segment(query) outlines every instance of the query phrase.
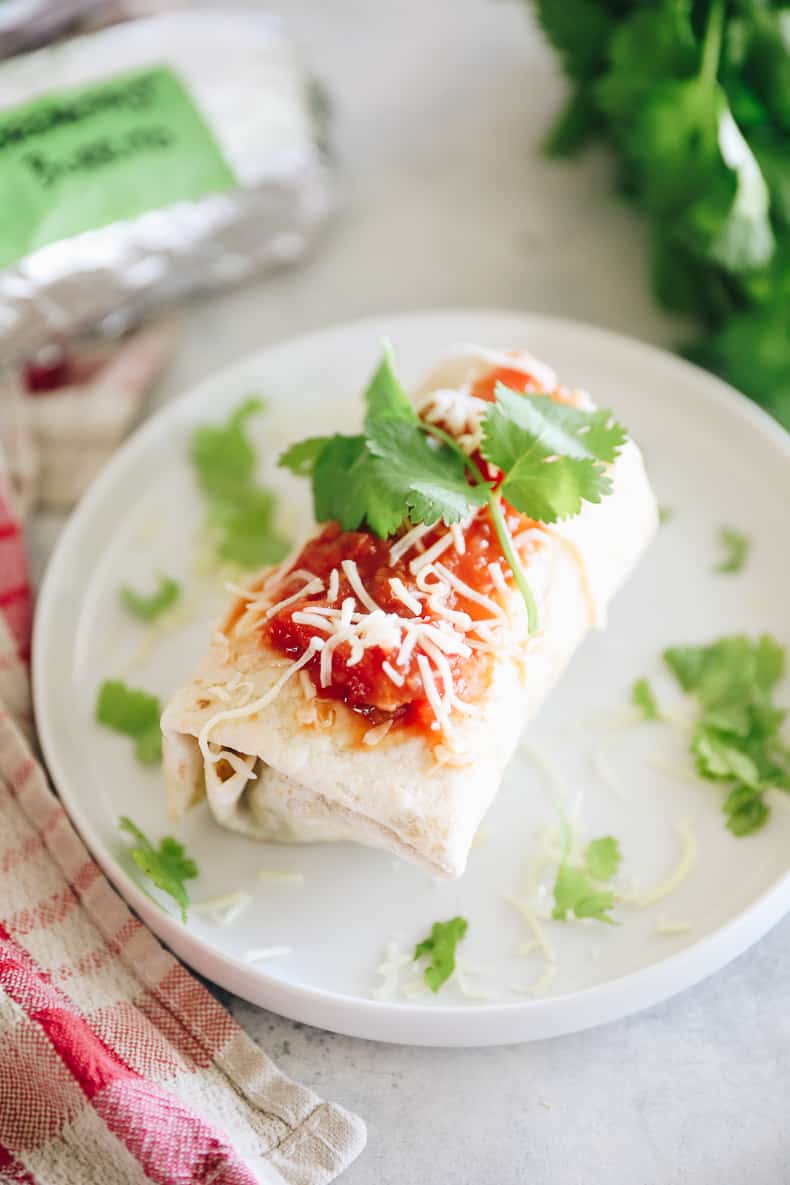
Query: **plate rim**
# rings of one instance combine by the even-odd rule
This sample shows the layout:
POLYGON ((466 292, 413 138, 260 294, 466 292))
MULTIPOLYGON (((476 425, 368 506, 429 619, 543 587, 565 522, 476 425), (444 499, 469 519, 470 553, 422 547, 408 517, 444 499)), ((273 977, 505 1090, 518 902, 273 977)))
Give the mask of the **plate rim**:
POLYGON ((717 376, 656 345, 598 325, 517 308, 497 307, 453 307, 376 314, 286 336, 209 374, 166 403, 137 427, 110 459, 67 520, 50 557, 38 595, 32 642, 33 703, 39 740, 49 773, 66 813, 91 854, 122 898, 153 932, 188 965, 223 988, 293 1020, 352 1036, 398 1044, 437 1046, 484 1046, 547 1038, 588 1028, 635 1013, 690 988, 746 951, 790 910, 790 868, 743 910, 689 946, 637 970, 594 985, 558 995, 516 1001, 435 1006, 410 1002, 371 999, 290 982, 223 952, 158 908, 104 845, 60 761, 46 692, 45 639, 55 624, 60 569, 66 565, 72 547, 119 472, 134 463, 150 441, 178 421, 187 405, 200 403, 219 383, 238 384, 243 375, 273 353, 297 350, 346 333, 397 336, 399 329, 432 321, 517 319, 524 323, 525 332, 545 330, 595 337, 615 350, 638 350, 650 362, 684 373, 716 403, 750 422, 761 436, 790 459, 790 434, 764 410, 717 376), (406 1019, 409 1033, 399 1031, 406 1019))

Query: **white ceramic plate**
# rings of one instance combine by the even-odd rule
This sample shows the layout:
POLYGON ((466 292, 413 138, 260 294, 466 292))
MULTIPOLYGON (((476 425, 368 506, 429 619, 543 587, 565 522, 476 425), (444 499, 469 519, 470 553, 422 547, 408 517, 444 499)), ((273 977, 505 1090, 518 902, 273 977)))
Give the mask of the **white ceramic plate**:
MULTIPOLYGON (((710 376, 660 351, 597 329, 527 314, 459 311, 396 316, 329 330, 263 352, 209 381, 153 418, 122 449, 73 515, 50 566, 39 604, 34 647, 36 709, 45 753, 63 802, 100 864, 133 908, 185 961, 224 988, 292 1018, 357 1036, 407 1043, 473 1045, 543 1038, 620 1017, 679 991, 720 967, 756 940, 790 908, 790 817, 779 802, 768 826, 756 836, 737 840, 724 829, 720 790, 693 777, 682 737, 666 724, 608 727, 627 703, 632 680, 647 674, 667 705, 679 698, 658 657, 666 645, 703 642, 727 633, 769 631, 788 644, 786 516, 790 498, 790 437, 753 406, 710 376), (279 483, 292 529, 309 520, 307 483, 277 472, 273 459, 287 441, 359 421, 360 393, 386 335, 393 341, 404 379, 411 383, 448 344, 467 339, 495 346, 525 346, 554 365, 565 383, 587 386, 599 403, 613 407, 643 447, 659 501, 674 514, 612 609, 608 629, 589 638, 541 714, 530 727, 485 825, 488 841, 473 849, 465 877, 444 884, 383 854, 346 845, 287 848, 257 844, 215 827, 202 806, 174 829, 200 864, 200 878, 189 886, 196 902, 241 889, 254 893, 253 903, 230 925, 221 925, 194 911, 185 926, 143 892, 116 823, 126 813, 154 837, 173 831, 166 817, 160 772, 136 764, 130 742, 94 724, 95 691, 104 678, 118 675, 165 697, 187 676, 207 643, 210 621, 223 601, 222 589, 195 577, 196 538, 203 513, 186 454, 194 426, 223 418, 252 390, 265 394, 269 411, 254 424, 265 479, 279 483), (675 894, 649 909, 618 905, 619 925, 546 923, 557 958, 557 976, 535 997, 529 991, 546 969, 541 952, 518 953, 530 935, 504 894, 521 892, 540 852, 540 833, 556 819, 558 795, 572 802, 582 794, 578 830, 590 837, 612 832, 622 840, 624 877, 649 888, 664 880, 678 861, 677 823, 689 820, 699 843, 699 860, 675 894), (468 981, 494 998, 471 1000, 452 982, 439 993, 374 999, 383 947, 394 934, 408 950, 434 922, 457 914, 470 920, 463 960, 491 974, 468 974, 468 981), (186 583, 192 618, 145 653, 146 632, 118 608, 119 585, 150 586, 158 570, 186 583), (754 538, 746 571, 732 577, 714 574, 719 524, 739 526, 754 538), (304 883, 260 882, 259 869, 303 873, 304 883), (262 963, 245 961, 250 949, 284 946, 291 953, 262 963), (535 762, 541 753, 560 774, 558 787, 535 762), (661 920, 688 925, 682 933, 658 933, 661 920)), ((410 966, 400 982, 416 978, 410 966)))

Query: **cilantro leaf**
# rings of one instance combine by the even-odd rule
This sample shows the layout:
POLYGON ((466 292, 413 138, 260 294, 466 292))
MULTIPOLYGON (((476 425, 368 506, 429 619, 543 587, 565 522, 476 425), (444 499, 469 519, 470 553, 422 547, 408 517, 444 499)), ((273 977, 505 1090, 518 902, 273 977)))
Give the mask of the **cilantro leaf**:
POLYGON ((608 924, 615 924, 609 913, 614 904, 614 894, 610 891, 603 891, 595 888, 588 873, 563 861, 559 868, 554 887, 554 907, 551 916, 556 920, 566 921, 569 911, 579 918, 592 918, 608 924))
POLYGON ((314 514, 317 521, 337 521, 344 530, 357 530, 367 527, 383 538, 395 533, 403 522, 407 511, 403 491, 381 482, 374 461, 363 436, 351 437, 338 435, 331 438, 318 456, 313 473, 313 496, 314 514))
POLYGON ((365 393, 365 401, 367 410, 365 426, 367 432, 378 422, 386 420, 398 420, 417 425, 418 419, 415 409, 394 373, 392 351, 387 347, 380 363, 369 383, 365 393))
POLYGON ((609 881, 616 873, 621 863, 621 854, 619 841, 610 835, 592 840, 587 847, 585 854, 585 866, 590 876, 599 881, 609 881))
POLYGON ((693 201, 705 193, 718 163, 718 105, 716 89, 699 77, 683 80, 661 80, 648 91, 625 135, 625 149, 635 171, 640 198, 651 212, 662 217, 673 217, 681 211, 686 212, 693 201))
POLYGON ((548 396, 535 395, 527 397, 499 382, 496 387, 496 402, 490 405, 483 421, 485 458, 507 473, 526 451, 538 450, 545 456, 562 456, 579 460, 593 460, 612 463, 628 438, 625 429, 613 420, 611 412, 600 409, 590 411, 556 401, 548 396))
POLYGON ((649 720, 657 720, 661 718, 661 714, 655 696, 649 683, 646 678, 640 678, 633 683, 631 694, 631 699, 634 706, 639 709, 644 719, 649 720))
POLYGON ((549 397, 533 396, 527 398, 499 384, 496 390, 496 402, 487 410, 483 423, 483 456, 507 474, 501 489, 502 496, 518 510, 541 522, 552 523, 578 513, 584 500, 598 502, 611 491, 611 483, 600 462, 613 460, 627 438, 624 429, 613 421, 608 411, 586 411, 559 403, 549 397))
POLYGON ((487 498, 487 487, 470 485, 464 461, 447 446, 428 439, 419 426, 398 418, 388 418, 371 422, 368 428, 368 447, 374 458, 373 475, 379 496, 397 499, 405 506, 410 522, 432 525, 440 519, 449 525, 462 519, 472 507, 485 505, 487 498))
POLYGON ((298 476, 311 476, 319 457, 332 438, 326 437, 312 437, 296 443, 281 454, 278 460, 278 465, 288 469, 298 476))
POLYGON ((424 975, 425 982, 434 993, 449 979, 455 969, 457 944, 465 937, 468 927, 468 921, 461 917, 455 917, 449 921, 434 923, 429 937, 416 945, 413 959, 415 961, 423 957, 430 957, 430 965, 425 968, 424 975))
POLYGON ((120 600, 124 607, 133 615, 144 621, 153 621, 178 601, 181 595, 180 585, 170 578, 160 575, 158 579, 158 586, 156 591, 149 595, 140 594, 128 586, 123 586, 120 590, 120 600))
POLYGON ((766 823, 771 813, 760 792, 746 786, 739 786, 730 792, 723 805, 728 829, 735 835, 740 837, 752 834, 766 823))
POLYGON ((274 527, 273 522, 276 506, 276 497, 272 492, 262 487, 250 485, 239 496, 229 500, 220 498, 213 500, 209 507, 207 519, 210 526, 217 530, 219 536, 216 549, 219 558, 247 569, 277 563, 286 555, 289 549, 289 542, 274 527))
POLYGON ((593 840, 587 845, 580 864, 571 860, 571 852, 573 836, 569 822, 563 813, 560 819, 560 844, 562 856, 557 872, 554 888, 554 904, 552 916, 555 920, 565 921, 570 912, 577 918, 590 918, 609 924, 616 924, 609 913, 614 904, 614 892, 600 888, 601 883, 610 880, 618 870, 621 860, 620 844, 613 836, 604 836, 593 840))
MULTIPOLYGON (((219 559, 250 569, 278 562, 288 553, 289 543, 275 527, 276 498, 273 492, 255 483, 256 452, 246 433, 248 418, 264 409, 261 399, 248 400, 233 412, 225 425, 202 425, 192 435, 191 456, 199 483, 208 502, 207 520, 217 539, 216 550, 219 559)), ((307 472, 318 451, 311 440, 306 450, 304 441, 295 463, 307 472)))
POLYGON ((726 554, 721 563, 717 565, 716 570, 721 573, 736 573, 743 569, 747 561, 750 547, 750 540, 747 535, 733 528, 725 526, 720 529, 719 536, 726 554))
POLYGON ((573 79, 584 80, 593 77, 605 60, 608 42, 612 26, 612 19, 596 0, 536 0, 535 6, 538 19, 546 35, 562 56, 568 73, 573 79))
POLYGON ((571 94, 564 107, 556 118, 544 140, 543 147, 547 155, 560 158, 573 155, 589 142, 600 129, 601 121, 593 96, 588 86, 581 86, 571 94))
POLYGON ((197 428, 192 436, 191 455, 201 487, 207 496, 228 498, 247 487, 253 479, 256 461, 255 451, 245 432, 247 420, 263 410, 263 401, 254 397, 247 400, 232 413, 225 425, 204 425, 197 428))
POLYGON ((164 837, 160 842, 159 849, 155 848, 144 834, 129 818, 124 816, 119 821, 119 827, 138 842, 131 850, 131 857, 144 874, 155 885, 174 899, 180 909, 182 921, 186 922, 189 897, 183 882, 198 877, 197 863, 186 855, 183 845, 172 837, 164 837))
POLYGON ((786 713, 772 702, 773 690, 785 673, 785 650, 767 634, 755 641, 743 636, 724 638, 706 647, 680 647, 665 651, 664 659, 684 690, 696 696, 701 710, 694 727, 690 747, 700 776, 730 786, 723 808, 729 829, 738 836, 750 834, 766 822, 770 813, 763 796, 768 789, 790 790, 790 750, 779 733, 786 713))
POLYGON ((161 706, 159 699, 143 691, 129 688, 120 680, 105 680, 99 690, 96 706, 96 718, 98 722, 135 740, 135 754, 140 762, 153 764, 161 759, 161 732, 160 728, 161 706))
POLYGON ((665 0, 658 6, 639 8, 615 23, 609 46, 607 68, 595 87, 596 101, 612 122, 615 134, 635 119, 645 98, 656 84, 665 79, 683 79, 693 73, 698 61, 698 49, 691 24, 688 0, 665 0), (645 52, 645 46, 650 46, 650 53, 645 52))
POLYGON ((768 6, 755 3, 749 6, 752 24, 744 66, 745 76, 760 97, 769 115, 777 127, 786 132, 790 132, 790 54, 788 50, 790 39, 786 10, 786 6, 776 3, 776 11, 770 11, 768 6))
POLYGON ((611 492, 611 481, 594 463, 563 458, 550 461, 544 457, 524 457, 514 466, 501 488, 502 496, 518 510, 541 522, 549 524, 575 516, 581 509, 583 501, 598 503, 611 492))
POLYGON ((714 371, 761 404, 790 430, 790 349, 788 345, 788 296, 780 292, 768 304, 733 314, 717 330, 707 334, 704 339, 686 348, 685 353, 693 361, 714 371))

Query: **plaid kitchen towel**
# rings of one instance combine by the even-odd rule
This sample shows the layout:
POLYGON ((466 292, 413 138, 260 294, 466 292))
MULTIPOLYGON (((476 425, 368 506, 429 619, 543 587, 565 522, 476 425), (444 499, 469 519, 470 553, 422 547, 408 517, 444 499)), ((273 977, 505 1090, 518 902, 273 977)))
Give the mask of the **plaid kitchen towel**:
POLYGON ((178 318, 167 312, 115 342, 88 341, 46 347, 22 369, 7 370, 0 378, 0 439, 18 507, 23 515, 37 508, 63 512, 71 508, 137 420, 148 392, 170 358, 178 338, 178 318))
POLYGON ((254 1185, 259 1182, 313 1185, 331 1181, 361 1152, 366 1131, 360 1119, 286 1078, 231 1017, 128 910, 88 854, 53 793, 19 725, 31 724, 27 661, 31 610, 18 509, 0 448, 0 1185, 254 1185))

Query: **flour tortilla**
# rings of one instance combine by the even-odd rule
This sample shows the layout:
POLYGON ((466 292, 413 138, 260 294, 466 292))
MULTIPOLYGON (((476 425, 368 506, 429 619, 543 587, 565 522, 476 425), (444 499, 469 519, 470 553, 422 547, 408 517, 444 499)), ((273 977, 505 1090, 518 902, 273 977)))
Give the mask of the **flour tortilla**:
MULTIPOLYGON (((511 589, 503 600, 510 623, 503 628, 502 647, 492 659, 492 677, 472 716, 453 713, 454 747, 436 746, 417 731, 394 729, 374 745, 364 743, 359 717, 339 702, 322 709, 333 722, 326 728, 314 720, 299 677, 289 679, 274 700, 257 713, 218 721, 210 730, 211 747, 220 746, 238 768, 204 760, 197 738, 217 712, 264 697, 283 674, 283 657, 262 645, 256 635, 236 633, 237 604, 232 605, 193 679, 176 693, 162 717, 169 808, 175 817, 205 796, 216 820, 223 826, 269 842, 353 841, 387 850, 444 878, 462 874, 474 835, 495 794, 526 722, 535 715, 589 628, 602 622, 610 599, 629 574, 656 529, 657 511, 637 445, 629 441, 612 467, 613 493, 598 505, 586 504, 581 514, 568 523, 541 531, 527 571, 539 608, 540 634, 528 638, 521 598, 511 589)), ((471 381, 497 364, 536 372, 529 357, 468 351, 456 353, 432 374, 418 393, 471 381)))

